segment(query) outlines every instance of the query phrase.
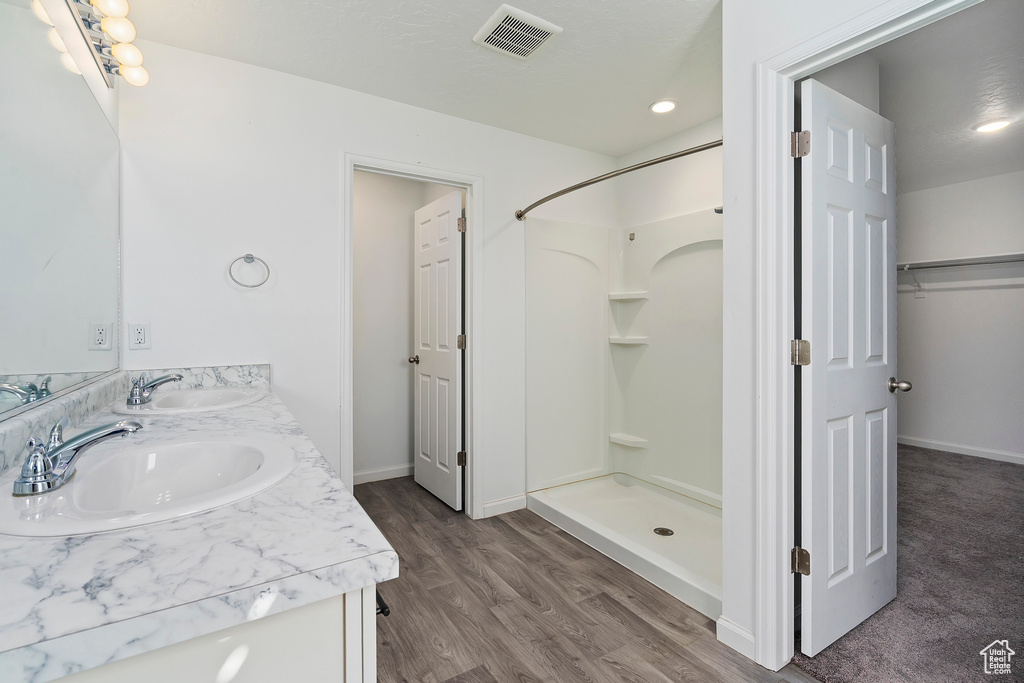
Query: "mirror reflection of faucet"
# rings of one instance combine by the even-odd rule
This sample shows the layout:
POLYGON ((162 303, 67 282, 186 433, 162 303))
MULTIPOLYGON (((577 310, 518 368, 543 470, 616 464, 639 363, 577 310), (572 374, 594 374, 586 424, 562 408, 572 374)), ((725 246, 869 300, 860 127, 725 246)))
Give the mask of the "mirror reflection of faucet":
MULTIPOLYGON (((28 383, 21 385, 5 383, 0 383, 0 392, 5 392, 13 394, 18 397, 22 404, 27 404, 35 401, 40 398, 39 388, 34 383, 28 383)), ((47 385, 44 382, 44 387, 47 385)))
POLYGON ((44 442, 34 438, 28 440, 29 453, 22 467, 21 474, 14 483, 12 495, 17 497, 37 495, 58 489, 70 480, 74 473, 79 458, 86 450, 99 443, 116 436, 125 436, 136 433, 143 425, 133 421, 121 421, 101 426, 65 440, 62 431, 69 425, 66 417, 55 424, 50 433, 49 442, 44 442))
POLYGON ((140 406, 150 402, 152 400, 151 395, 153 390, 166 383, 180 381, 184 378, 179 374, 168 374, 146 382, 144 373, 138 377, 132 380, 132 386, 128 397, 126 401, 126 406, 140 406))

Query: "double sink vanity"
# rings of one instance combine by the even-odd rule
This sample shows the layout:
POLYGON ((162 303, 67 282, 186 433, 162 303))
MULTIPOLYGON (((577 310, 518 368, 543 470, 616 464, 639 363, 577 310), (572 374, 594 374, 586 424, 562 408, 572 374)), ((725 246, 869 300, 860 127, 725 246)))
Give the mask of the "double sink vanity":
POLYGON ((307 680, 375 681, 375 584, 398 576, 397 555, 270 388, 268 366, 247 366, 244 384, 231 385, 224 377, 232 372, 178 369, 184 379, 154 390, 144 404, 125 405, 130 392, 126 373, 117 373, 82 390, 100 395, 85 399, 70 395, 39 408, 56 415, 115 398, 71 430, 57 419, 51 434, 36 434, 31 448, 22 448, 19 462, 10 467, 13 435, 0 441, 8 467, 0 477, 0 591, 5 597, 0 619, 0 680, 43 682, 84 671, 71 680, 165 680, 272 681, 271 668, 294 665, 308 673, 307 680), (37 461, 52 457, 50 474, 64 477, 65 482, 45 492, 12 495, 16 480, 32 480, 33 469, 24 464, 34 446, 37 461), (258 648, 263 640, 280 645, 290 637, 299 641, 287 647, 258 648), (91 445, 80 437, 90 431, 100 439, 91 445), (195 669, 206 658, 210 674, 195 669), (202 387, 203 378, 215 377, 215 385, 202 387), (61 470, 73 454, 73 471, 61 470), (297 638, 296 623, 310 631, 297 638))

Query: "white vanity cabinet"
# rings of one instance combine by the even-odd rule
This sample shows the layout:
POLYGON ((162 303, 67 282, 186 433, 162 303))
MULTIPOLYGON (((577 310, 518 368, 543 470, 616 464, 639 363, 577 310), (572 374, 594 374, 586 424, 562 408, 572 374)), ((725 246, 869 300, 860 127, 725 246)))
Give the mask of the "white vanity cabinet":
MULTIPOLYGON (((273 439, 295 453, 295 467, 279 482, 255 494, 208 511, 157 523, 73 537, 0 535, 0 594, 5 598, 0 621, 0 681, 39 683, 58 681, 251 683, 298 681, 350 683, 375 680, 376 585, 398 576, 399 558, 392 547, 271 390, 262 401, 224 411, 151 419, 123 445, 108 441, 91 452, 97 458, 101 448, 130 448, 145 453, 187 433, 210 439, 273 439)), ((84 430, 119 419, 107 408, 91 416, 75 429, 84 430)))
POLYGON ((60 679, 64 683, 181 683, 185 681, 200 681, 212 683, 279 683, 285 681, 306 681, 320 683, 371 683, 376 681, 376 618, 375 585, 287 611, 60 679))

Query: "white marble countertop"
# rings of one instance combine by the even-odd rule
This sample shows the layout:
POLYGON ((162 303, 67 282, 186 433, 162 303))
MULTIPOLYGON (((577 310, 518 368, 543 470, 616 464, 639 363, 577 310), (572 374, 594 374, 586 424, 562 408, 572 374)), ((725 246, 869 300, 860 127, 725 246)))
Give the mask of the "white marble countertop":
MULTIPOLYGON (((40 683, 394 578, 398 575, 398 556, 304 433, 274 393, 257 403, 224 411, 139 419, 145 427, 131 438, 133 443, 157 442, 193 434, 256 437, 263 435, 290 444, 299 456, 295 470, 280 483, 252 497, 195 516, 125 530, 65 538, 23 538, 0 535, 0 680, 40 683)), ((92 416, 75 432, 124 418, 107 408, 92 416)), ((128 441, 114 440, 94 449, 123 447, 128 441)))

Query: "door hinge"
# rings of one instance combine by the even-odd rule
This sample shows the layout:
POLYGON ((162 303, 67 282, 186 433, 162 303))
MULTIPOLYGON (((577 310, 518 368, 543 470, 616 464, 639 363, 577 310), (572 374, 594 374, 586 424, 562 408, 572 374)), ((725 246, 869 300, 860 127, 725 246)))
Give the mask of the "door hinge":
POLYGON ((461 350, 465 350, 467 347, 467 334, 461 334, 457 336, 457 349, 461 350))
POLYGON ((805 130, 791 133, 791 156, 794 158, 800 158, 808 155, 810 151, 810 131, 805 130))
POLYGON ((465 233, 467 229, 467 220, 465 216, 457 218, 457 230, 461 233, 465 233))
POLYGON ((457 466, 467 466, 467 451, 459 451, 457 454, 457 466))
POLYGON ((809 365, 811 361, 811 355, 810 342, 807 340, 791 340, 791 364, 795 366, 802 366, 809 365))
POLYGON ((791 552, 791 569, 792 573, 798 573, 804 575, 810 575, 810 556, 809 551, 799 547, 794 547, 791 552))

